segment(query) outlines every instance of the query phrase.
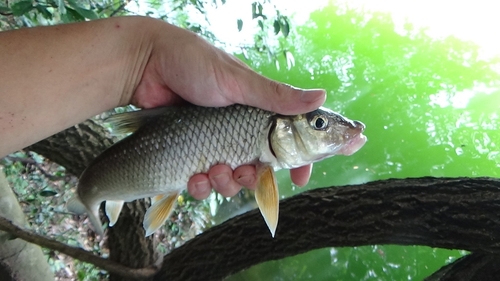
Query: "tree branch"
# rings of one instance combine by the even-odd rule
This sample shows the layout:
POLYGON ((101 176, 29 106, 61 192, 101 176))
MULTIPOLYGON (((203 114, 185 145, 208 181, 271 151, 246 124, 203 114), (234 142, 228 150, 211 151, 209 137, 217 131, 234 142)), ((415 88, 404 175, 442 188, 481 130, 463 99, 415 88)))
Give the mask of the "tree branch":
POLYGON ((90 162, 100 153, 113 144, 116 139, 112 137, 106 138, 109 134, 106 129, 90 119, 73 127, 69 128, 64 131, 36 143, 26 148, 26 150, 31 150, 53 161, 66 168, 66 170, 76 176, 79 176, 90 162))
POLYGON ((500 255, 483 253, 472 253, 461 258, 450 264, 443 267, 424 280, 427 281, 461 281, 465 280, 486 281, 498 280, 498 276, 500 276, 500 269, 498 266, 498 262, 500 258, 500 255))
POLYGON ((279 222, 275 239, 271 238, 261 217, 257 210, 244 214, 211 229, 180 247, 165 256, 163 265, 155 280, 181 280, 185 281, 200 280, 218 280, 249 267, 266 261, 279 259, 315 249, 327 247, 344 247, 381 244, 418 245, 451 249, 462 249, 480 253, 500 254, 500 180, 488 178, 420 178, 416 179, 393 179, 373 182, 361 185, 326 188, 313 190, 281 201, 279 222))
POLYGON ((141 279, 153 276, 159 270, 159 264, 144 268, 130 268, 110 260, 96 256, 80 248, 72 247, 62 243, 36 234, 25 230, 15 225, 10 221, 0 216, 0 229, 10 234, 14 237, 22 239, 28 242, 33 243, 52 250, 58 251, 81 261, 90 263, 94 265, 110 272, 124 277, 141 279))
POLYGON ((113 17, 114 16, 125 8, 125 6, 129 4, 131 0, 125 0, 125 2, 123 3, 115 10, 109 15, 109 17, 113 17))
MULTIPOLYGON (((267 261, 295 255, 318 248, 357 246, 379 244, 418 245, 451 249, 462 249, 474 252, 467 265, 477 272, 483 271, 496 272, 496 266, 493 262, 500 253, 500 179, 484 178, 428 178, 390 179, 365 184, 312 190, 280 201, 280 220, 275 239, 271 238, 263 220, 256 209, 210 229, 165 256, 160 272, 154 276, 154 280, 201 280, 208 281, 221 279, 246 268, 267 261)), ((131 279, 135 276, 143 277, 154 272, 154 267, 131 269, 95 256, 80 249, 67 246, 58 242, 34 235, 22 230, 5 220, 0 220, 0 229, 8 232, 27 241, 61 252, 131 279)), ((457 276, 454 272, 459 266, 446 271, 447 276, 457 276)), ((434 280, 454 280, 437 276, 434 280)))

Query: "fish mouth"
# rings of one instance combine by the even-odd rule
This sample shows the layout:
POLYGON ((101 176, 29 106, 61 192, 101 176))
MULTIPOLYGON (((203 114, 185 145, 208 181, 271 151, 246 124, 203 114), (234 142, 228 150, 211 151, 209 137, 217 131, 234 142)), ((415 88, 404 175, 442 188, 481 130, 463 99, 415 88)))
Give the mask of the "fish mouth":
POLYGON ((367 137, 361 133, 359 133, 354 137, 349 140, 342 148, 339 152, 339 154, 349 156, 353 154, 359 150, 366 142, 367 141, 367 137))

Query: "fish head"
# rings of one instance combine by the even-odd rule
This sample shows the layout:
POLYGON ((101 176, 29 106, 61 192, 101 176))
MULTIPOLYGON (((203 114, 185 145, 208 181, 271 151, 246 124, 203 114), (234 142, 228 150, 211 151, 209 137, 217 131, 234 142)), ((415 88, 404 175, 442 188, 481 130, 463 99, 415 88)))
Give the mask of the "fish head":
POLYGON ((367 139, 363 134, 365 126, 362 122, 351 120, 327 108, 322 107, 311 112, 294 116, 281 116, 276 118, 274 128, 270 133, 270 146, 281 167, 288 168, 294 168, 318 161, 336 155, 351 155, 360 149, 365 143, 367 139))

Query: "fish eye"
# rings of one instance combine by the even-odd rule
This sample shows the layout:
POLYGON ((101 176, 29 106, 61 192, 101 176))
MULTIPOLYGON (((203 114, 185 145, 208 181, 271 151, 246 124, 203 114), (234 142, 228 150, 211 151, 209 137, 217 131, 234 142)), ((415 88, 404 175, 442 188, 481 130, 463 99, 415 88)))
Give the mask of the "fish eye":
POLYGON ((311 122, 312 127, 317 130, 321 130, 325 129, 328 125, 328 119, 325 117, 320 115, 313 117, 313 118, 311 122))

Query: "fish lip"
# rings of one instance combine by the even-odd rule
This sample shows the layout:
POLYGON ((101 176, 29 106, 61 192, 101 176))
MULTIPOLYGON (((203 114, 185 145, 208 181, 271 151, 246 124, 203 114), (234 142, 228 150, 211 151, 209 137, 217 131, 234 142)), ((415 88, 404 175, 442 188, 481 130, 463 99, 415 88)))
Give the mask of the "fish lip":
POLYGON ((363 147, 367 140, 367 137, 360 132, 361 133, 357 134, 346 143, 339 152, 343 155, 349 156, 353 154, 363 147))
POLYGON ((363 122, 355 120, 353 121, 354 125, 354 128, 358 128, 360 131, 360 133, 364 132, 365 128, 366 130, 366 126, 363 122))

